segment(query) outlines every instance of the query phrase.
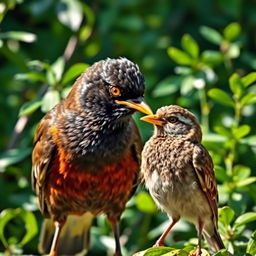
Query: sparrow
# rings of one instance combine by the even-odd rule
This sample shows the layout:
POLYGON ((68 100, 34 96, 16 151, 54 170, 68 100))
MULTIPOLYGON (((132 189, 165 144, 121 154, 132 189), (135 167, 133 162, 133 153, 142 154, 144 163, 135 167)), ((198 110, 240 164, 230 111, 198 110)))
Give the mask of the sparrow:
POLYGON ((32 185, 38 197, 39 208, 43 215, 50 220, 44 224, 39 245, 41 252, 46 253, 50 252, 50 256, 63 255, 73 255, 88 248, 88 233, 94 216, 105 213, 112 227, 116 244, 115 255, 120 256, 121 252, 118 227, 120 217, 125 208, 126 203, 132 195, 135 189, 140 167, 140 157, 142 146, 140 135, 132 116, 136 110, 148 114, 152 114, 150 107, 143 101, 144 87, 144 79, 137 65, 125 58, 112 59, 108 59, 97 62, 80 75, 74 84, 68 96, 45 115, 39 124, 34 139, 34 146, 32 154, 32 185))
POLYGON ((158 207, 168 215, 171 220, 169 225, 155 244, 155 246, 162 246, 168 233, 181 217, 191 222, 196 226, 198 233, 198 246, 195 254, 191 254, 197 256, 201 255, 201 240, 203 235, 212 251, 217 251, 225 247, 219 234, 217 225, 218 221, 217 205, 218 201, 218 195, 213 163, 210 155, 201 143, 202 133, 199 123, 195 116, 187 110, 177 105, 172 105, 159 108, 155 115, 148 115, 141 118, 141 120, 154 124, 154 134, 146 143, 143 149, 142 154, 141 172, 147 188, 158 207))

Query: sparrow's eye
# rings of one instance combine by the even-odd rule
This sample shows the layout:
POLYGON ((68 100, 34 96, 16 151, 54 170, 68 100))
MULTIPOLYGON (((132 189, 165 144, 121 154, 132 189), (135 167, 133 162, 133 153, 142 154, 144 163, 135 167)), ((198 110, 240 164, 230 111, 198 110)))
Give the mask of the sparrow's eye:
POLYGON ((178 120, 179 119, 175 116, 171 116, 167 118, 167 121, 171 123, 176 123, 178 120))
POLYGON ((114 96, 120 96, 121 94, 121 92, 119 88, 117 87, 112 87, 111 90, 111 94, 114 96))

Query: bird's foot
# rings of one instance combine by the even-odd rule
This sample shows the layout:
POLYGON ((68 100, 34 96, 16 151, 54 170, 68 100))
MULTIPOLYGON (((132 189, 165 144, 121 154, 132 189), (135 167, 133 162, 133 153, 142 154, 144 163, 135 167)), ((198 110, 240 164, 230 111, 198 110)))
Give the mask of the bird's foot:
POLYGON ((160 241, 157 241, 153 246, 153 247, 157 247, 164 246, 164 243, 160 241))
POLYGON ((202 252, 201 249, 197 248, 197 250, 191 254, 187 255, 190 256, 201 256, 202 252))

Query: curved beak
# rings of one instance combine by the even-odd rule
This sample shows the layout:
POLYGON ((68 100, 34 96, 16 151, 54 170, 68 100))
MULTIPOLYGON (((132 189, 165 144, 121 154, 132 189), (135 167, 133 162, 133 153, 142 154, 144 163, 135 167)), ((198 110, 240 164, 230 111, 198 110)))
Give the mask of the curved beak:
POLYGON ((159 117, 156 115, 150 114, 152 115, 148 115, 141 118, 140 119, 144 121, 155 125, 162 126, 164 125, 165 121, 164 121, 159 117))
POLYGON ((142 98, 138 98, 138 99, 122 101, 116 100, 114 101, 118 104, 125 105, 131 108, 141 112, 149 115, 153 114, 153 113, 150 107, 144 102, 142 98))

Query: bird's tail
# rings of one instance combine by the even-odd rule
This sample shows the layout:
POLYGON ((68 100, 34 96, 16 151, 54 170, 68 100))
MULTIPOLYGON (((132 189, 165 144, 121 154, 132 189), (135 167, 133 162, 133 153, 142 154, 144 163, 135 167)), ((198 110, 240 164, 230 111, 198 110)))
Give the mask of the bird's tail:
MULTIPOLYGON (((89 247, 90 233, 90 229, 93 219, 93 215, 89 213, 85 213, 84 215, 80 216, 69 215, 66 222, 61 231, 61 232, 58 244, 58 255, 85 255, 87 252, 89 247)), ((40 253, 45 254, 49 254, 52 242, 55 229, 54 222, 52 219, 45 219, 42 227, 39 242, 38 248, 40 253)))
POLYGON ((205 238, 210 249, 214 251, 215 252, 219 251, 220 250, 225 248, 225 247, 221 238, 218 232, 216 227, 214 227, 214 231, 213 234, 209 235, 209 233, 205 232, 203 232, 203 234, 205 238))

